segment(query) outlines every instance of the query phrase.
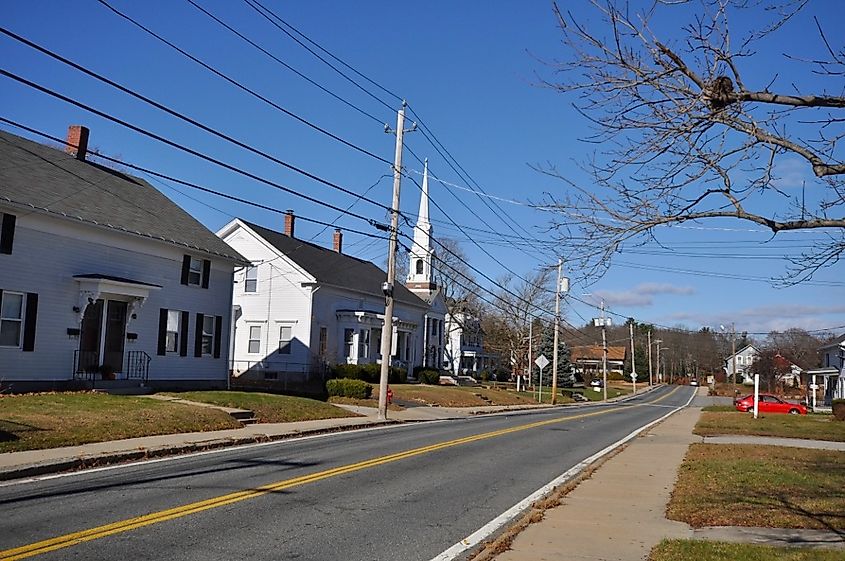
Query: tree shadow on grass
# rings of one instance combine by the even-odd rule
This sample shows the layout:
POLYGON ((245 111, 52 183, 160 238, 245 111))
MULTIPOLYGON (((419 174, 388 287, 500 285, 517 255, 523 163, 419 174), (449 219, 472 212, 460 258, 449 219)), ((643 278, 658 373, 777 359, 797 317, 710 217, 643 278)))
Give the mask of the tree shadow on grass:
POLYGON ((11 421, 0 419, 0 442, 12 442, 20 440, 23 434, 29 433, 41 432, 47 430, 37 426, 11 421))

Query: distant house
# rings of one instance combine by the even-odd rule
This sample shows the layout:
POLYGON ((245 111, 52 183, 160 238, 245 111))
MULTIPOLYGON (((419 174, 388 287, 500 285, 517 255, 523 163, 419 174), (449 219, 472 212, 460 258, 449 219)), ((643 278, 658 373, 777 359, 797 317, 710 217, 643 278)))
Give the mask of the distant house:
MULTIPOLYGON (((778 352, 773 358, 776 368, 782 373, 779 378, 779 383, 785 386, 792 386, 796 387, 800 385, 803 372, 805 371, 778 352)), ((753 381, 753 375, 750 380, 753 381)))
POLYGON ((486 351, 484 347, 484 333, 478 318, 469 313, 446 314, 446 342, 444 363, 447 369, 454 375, 466 375, 475 377, 482 371, 491 369, 495 367, 498 356, 486 351))
POLYGON ((845 399, 845 333, 832 342, 819 349, 822 360, 822 367, 817 369, 810 369, 806 373, 810 381, 811 401, 814 409, 830 409, 833 399, 845 399))
POLYGON ((747 345, 725 359, 723 368, 727 380, 734 380, 734 363, 736 366, 736 382, 743 383, 753 381, 753 377, 748 368, 759 358, 759 352, 757 348, 752 345, 747 345))
MULTIPOLYGON (((327 364, 363 364, 381 362, 381 341, 385 304, 382 288, 387 274, 374 264, 342 253, 342 231, 335 230, 333 248, 326 248, 295 237, 295 215, 289 210, 285 216, 283 232, 279 232, 236 218, 217 232, 223 240, 249 259, 251 265, 236 274, 234 296, 235 317, 231 368, 235 377, 310 383, 322 380, 321 372, 327 364)), ((411 370, 422 363, 424 342, 428 336, 424 330, 429 304, 397 282, 394 288, 395 305, 393 327, 391 364, 411 370)))
MULTIPOLYGON (((583 381, 587 381, 593 378, 597 378, 602 376, 603 363, 603 348, 599 345, 594 345, 590 346, 578 346, 572 347, 570 358, 576 373, 581 375, 583 381)), ((620 375, 624 374, 624 362, 626 357, 627 347, 623 346, 607 346, 607 372, 620 375)))
POLYGON ((244 258, 146 181, 89 160, 87 152, 89 130, 75 125, 69 129, 66 150, 61 151, 0 131, 0 214, 3 222, 0 237, 0 384, 15 391, 92 386, 110 378, 129 378, 158 387, 225 387, 227 379, 227 356, 233 270, 244 258))

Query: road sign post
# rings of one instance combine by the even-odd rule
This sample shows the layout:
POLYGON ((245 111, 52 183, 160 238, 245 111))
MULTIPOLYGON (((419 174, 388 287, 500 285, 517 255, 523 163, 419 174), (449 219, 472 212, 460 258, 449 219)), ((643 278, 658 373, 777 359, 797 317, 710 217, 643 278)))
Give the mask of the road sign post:
POLYGON ((632 380, 633 388, 633 392, 635 395, 636 391, 636 386, 637 374, 634 372, 633 371, 630 375, 632 380))
POLYGON ((542 377, 543 369, 549 364, 549 360, 544 356, 546 355, 540 354, 535 361, 535 363, 539 369, 539 379, 538 398, 538 402, 542 404, 542 377))

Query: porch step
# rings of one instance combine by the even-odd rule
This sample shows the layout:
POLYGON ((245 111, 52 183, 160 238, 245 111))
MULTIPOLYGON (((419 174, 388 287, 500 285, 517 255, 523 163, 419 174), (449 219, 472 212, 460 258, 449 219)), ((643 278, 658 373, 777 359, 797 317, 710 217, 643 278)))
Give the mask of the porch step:
POLYGON ((257 423, 258 420, 255 416, 253 411, 249 410, 239 409, 225 408, 225 411, 231 416, 242 424, 245 425, 257 423))
POLYGON ((142 381, 138 380, 97 380, 93 382, 87 381, 85 385, 86 389, 96 392, 106 393, 112 395, 145 395, 153 393, 152 389, 144 385, 142 381))

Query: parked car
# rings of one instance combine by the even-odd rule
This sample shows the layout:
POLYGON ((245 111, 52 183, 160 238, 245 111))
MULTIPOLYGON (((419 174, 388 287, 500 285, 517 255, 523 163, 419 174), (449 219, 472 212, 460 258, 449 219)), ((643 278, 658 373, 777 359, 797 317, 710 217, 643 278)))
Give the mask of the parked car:
MULTIPOLYGON (((758 412, 763 413, 807 414, 807 409, 804 405, 785 401, 775 395, 759 393, 758 412)), ((753 411, 754 403, 754 395, 748 395, 735 401, 735 406, 738 411, 745 412, 753 411)))
POLYGON ((591 380, 589 384, 592 387, 596 387, 600 388, 603 387, 603 380, 599 378, 598 378, 591 380))
POLYGON ((690 380, 690 386, 698 386, 698 382, 697 379, 694 379, 690 380))

